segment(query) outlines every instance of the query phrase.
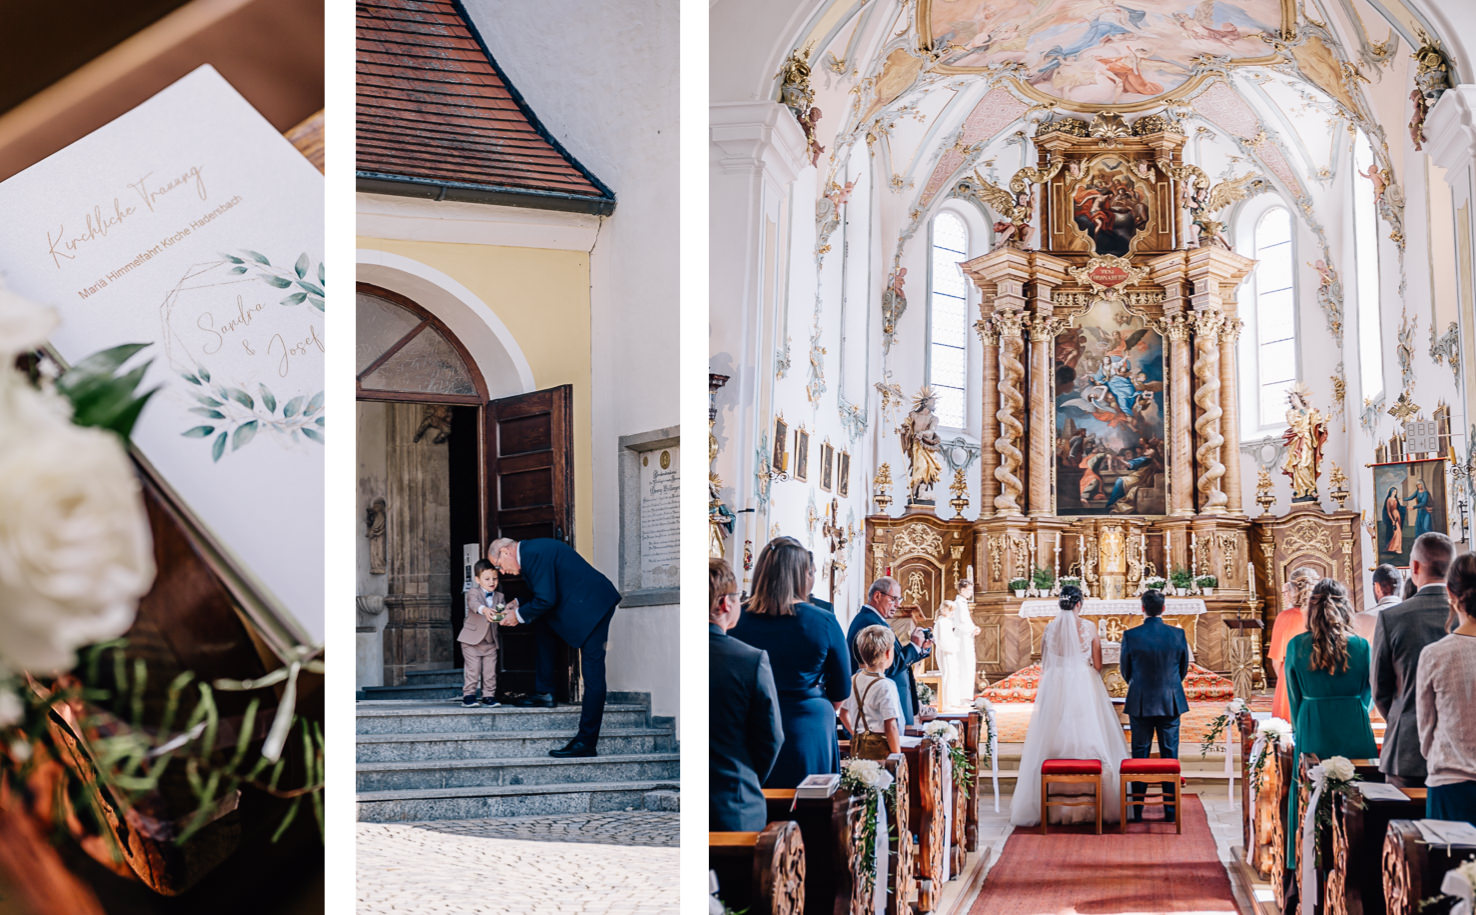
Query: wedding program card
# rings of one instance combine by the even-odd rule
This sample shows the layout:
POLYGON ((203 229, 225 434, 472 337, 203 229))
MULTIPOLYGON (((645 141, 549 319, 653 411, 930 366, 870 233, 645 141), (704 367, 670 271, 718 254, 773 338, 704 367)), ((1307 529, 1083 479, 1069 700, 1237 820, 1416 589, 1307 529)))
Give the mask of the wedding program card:
POLYGON ((227 568, 230 582, 252 614, 264 613, 281 636, 312 647, 323 644, 323 507, 325 294, 323 180, 315 168, 212 68, 205 65, 99 130, 0 184, 0 275, 15 293, 55 307, 62 318, 51 345, 67 364, 121 343, 149 343, 133 364, 153 359, 144 387, 161 387, 145 409, 132 437, 138 453, 227 568))

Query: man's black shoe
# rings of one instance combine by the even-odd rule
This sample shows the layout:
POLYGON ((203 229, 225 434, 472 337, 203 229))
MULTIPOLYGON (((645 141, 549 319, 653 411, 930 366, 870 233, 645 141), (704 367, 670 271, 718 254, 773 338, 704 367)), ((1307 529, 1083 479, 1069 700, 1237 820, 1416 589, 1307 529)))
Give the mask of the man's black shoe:
POLYGON ((549 756, 557 758, 586 757, 593 757, 597 756, 595 748, 575 739, 562 748, 549 751, 549 756))
POLYGON ((553 708, 557 705, 554 699, 550 694, 531 694, 520 698, 513 703, 515 706, 526 708, 530 707, 549 708, 553 708))

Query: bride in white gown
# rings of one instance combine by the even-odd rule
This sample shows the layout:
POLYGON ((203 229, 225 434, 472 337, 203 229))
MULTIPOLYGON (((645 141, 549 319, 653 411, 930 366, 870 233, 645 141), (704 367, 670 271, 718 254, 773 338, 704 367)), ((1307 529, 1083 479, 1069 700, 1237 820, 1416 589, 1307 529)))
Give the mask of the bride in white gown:
MULTIPOLYGON (((1121 762, 1129 755, 1120 722, 1100 677, 1101 650, 1096 627, 1076 615, 1082 600, 1081 590, 1069 585, 1062 590, 1059 615, 1047 626, 1042 639, 1040 681, 1020 763, 1009 819, 1016 827, 1040 824, 1040 766, 1045 759, 1097 759, 1102 761, 1103 821, 1118 822, 1120 814, 1118 775, 1121 762)), ((1090 805, 1052 808, 1051 823, 1094 822, 1097 815, 1090 805)), ((1087 786, 1064 785, 1053 788, 1053 793, 1081 793, 1087 786)))

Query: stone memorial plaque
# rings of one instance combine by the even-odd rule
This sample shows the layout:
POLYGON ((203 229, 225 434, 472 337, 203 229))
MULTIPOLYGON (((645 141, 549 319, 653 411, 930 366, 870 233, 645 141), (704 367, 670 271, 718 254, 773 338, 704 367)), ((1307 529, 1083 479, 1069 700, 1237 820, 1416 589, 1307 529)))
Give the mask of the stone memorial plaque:
POLYGON ((680 519, 679 505, 680 501, 679 448, 674 446, 642 453, 640 483, 640 509, 641 550, 640 579, 643 588, 679 587, 680 519))

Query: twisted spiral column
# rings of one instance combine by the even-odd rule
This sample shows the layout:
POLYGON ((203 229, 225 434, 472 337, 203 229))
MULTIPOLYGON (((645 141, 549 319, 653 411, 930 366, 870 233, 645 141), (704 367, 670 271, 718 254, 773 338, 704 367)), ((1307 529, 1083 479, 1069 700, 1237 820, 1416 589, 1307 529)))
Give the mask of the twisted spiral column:
POLYGON ((1037 315, 1029 324, 1031 354, 1030 415, 1032 419, 1029 432, 1029 457, 1027 465, 1029 484, 1028 502, 1029 512, 1032 516, 1052 515, 1051 483, 1054 430, 1048 420, 1052 413, 1054 365, 1054 339, 1066 324, 1062 319, 1037 315))
MULTIPOLYGON (((1221 403, 1224 413, 1222 420, 1223 430, 1230 433, 1232 443, 1238 441, 1239 423, 1238 399, 1239 393, 1236 362, 1237 346, 1243 323, 1241 319, 1227 317, 1220 338, 1220 355, 1221 403)), ((1240 454, 1232 444, 1226 463, 1226 474, 1223 484, 1230 512, 1240 514, 1243 510, 1240 454)))
POLYGON ((1193 399, 1200 412, 1194 426, 1199 443, 1195 453, 1199 471, 1196 483, 1201 513, 1225 514, 1228 499, 1219 482, 1227 472, 1221 460, 1221 450, 1225 440, 1221 432, 1222 410, 1220 404, 1220 331, 1224 323, 1223 315, 1216 313, 1201 313, 1196 319, 1195 358, 1194 373, 1197 383, 1193 399))
POLYGON ((995 315, 995 321, 1000 333, 999 356, 999 406, 996 416, 999 423, 999 435, 995 441, 995 449, 1001 460, 994 473, 1001 490, 994 501, 997 516, 1018 516, 1022 514, 1020 500, 1023 494, 1023 483, 1019 475, 1024 460, 1019 445, 1025 430, 1021 420, 1026 406, 1022 388, 1026 370, 1022 360, 1024 348, 1022 315, 1018 312, 1002 312, 995 315))
POLYGON ((997 418, 999 389, 998 384, 999 332, 992 319, 984 317, 974 325, 981 341, 983 352, 982 391, 982 405, 980 518, 989 517, 993 512, 994 501, 999 492, 999 485, 994 473, 999 461, 995 448, 995 441, 998 436, 997 418))
POLYGON ((1193 485, 1191 464, 1184 456, 1189 454, 1192 446, 1191 423, 1192 419, 1190 381, 1190 325, 1183 315, 1173 315, 1162 319, 1156 325, 1156 329, 1168 339, 1170 395, 1167 402, 1170 412, 1168 427, 1169 441, 1167 449, 1169 481, 1170 514, 1176 516, 1193 515, 1193 485))

